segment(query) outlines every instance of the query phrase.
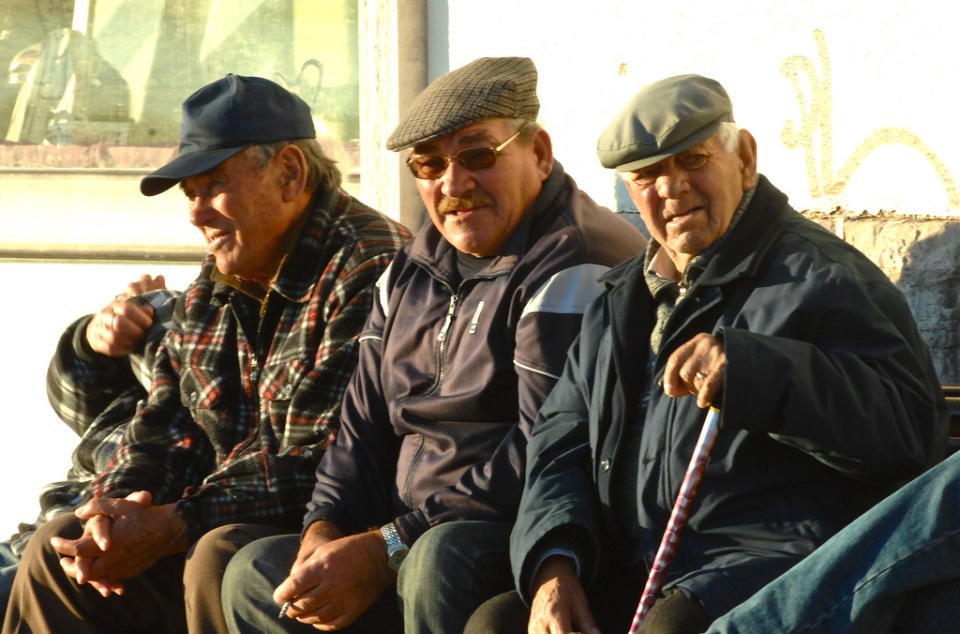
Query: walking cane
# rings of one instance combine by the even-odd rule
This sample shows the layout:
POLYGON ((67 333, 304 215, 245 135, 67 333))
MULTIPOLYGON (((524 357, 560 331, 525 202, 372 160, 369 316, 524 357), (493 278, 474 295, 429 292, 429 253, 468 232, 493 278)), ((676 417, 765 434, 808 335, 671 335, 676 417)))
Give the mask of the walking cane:
POLYGON ((683 480, 666 528, 649 574, 630 629, 628 634, 635 634, 654 602, 674 553, 679 533, 685 522, 692 502, 710 454, 718 430, 720 410, 711 406, 708 412, 683 480))

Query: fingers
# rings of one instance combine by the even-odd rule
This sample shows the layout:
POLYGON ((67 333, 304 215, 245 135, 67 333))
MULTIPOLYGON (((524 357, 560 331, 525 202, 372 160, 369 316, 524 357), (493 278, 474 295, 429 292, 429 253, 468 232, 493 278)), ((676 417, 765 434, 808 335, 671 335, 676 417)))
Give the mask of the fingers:
POLYGON ((109 548, 110 544, 110 532, 112 525, 111 519, 103 515, 96 515, 87 521, 86 527, 89 531, 90 536, 102 551, 106 552, 109 548))
POLYGON ((107 356, 117 357, 124 356, 133 351, 146 334, 153 322, 153 309, 148 305, 139 305, 125 301, 114 300, 95 315, 87 325, 86 339, 92 349, 107 356))
MULTIPOLYGON (((339 612, 334 613, 334 607, 329 599, 323 598, 319 586, 314 586, 295 596, 291 596, 283 601, 283 603, 290 602, 285 615, 291 618, 312 624, 325 623, 331 618, 338 616, 339 612)), ((282 588, 278 587, 274 595, 275 601, 282 588)))
POLYGON ((601 634, 601 631, 594 620, 587 603, 585 600, 576 602, 573 606, 573 622, 579 626, 579 631, 583 634, 601 634))
POLYGON ((95 579, 89 578, 89 565, 78 563, 82 560, 69 557, 60 557, 60 563, 61 567, 67 576, 76 580, 78 584, 88 583, 99 593, 105 598, 112 594, 121 595, 126 591, 122 582, 115 582, 104 579, 95 579))
POLYGON ((663 382, 664 391, 668 396, 677 397, 693 394, 697 396, 698 407, 705 408, 721 393, 725 380, 726 358, 722 343, 715 337, 707 333, 701 333, 676 349, 670 356, 664 369, 663 382))
POLYGON ((87 533, 78 539, 68 539, 60 537, 51 537, 50 542, 55 551, 62 555, 70 557, 94 557, 102 554, 102 551, 92 538, 87 533))
POLYGON ((131 297, 140 295, 149 291, 166 288, 164 275, 159 275, 153 278, 151 275, 145 274, 138 279, 128 284, 126 290, 116 297, 119 299, 122 295, 125 300, 131 297))
POLYGON ((113 582, 105 580, 90 580, 87 582, 105 598, 109 597, 112 594, 123 595, 125 590, 124 586, 122 582, 113 582))

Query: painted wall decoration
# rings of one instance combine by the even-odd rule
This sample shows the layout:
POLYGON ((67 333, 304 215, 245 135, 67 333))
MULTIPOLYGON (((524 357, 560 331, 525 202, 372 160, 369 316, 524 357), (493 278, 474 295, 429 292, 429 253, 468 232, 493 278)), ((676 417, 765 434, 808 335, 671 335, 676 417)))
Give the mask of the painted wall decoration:
POLYGON ((811 197, 825 200, 830 208, 836 207, 836 200, 844 191, 851 177, 871 152, 884 145, 903 144, 916 150, 926 158, 944 188, 951 210, 960 210, 960 196, 955 182, 945 164, 929 145, 908 129, 896 126, 881 127, 867 136, 844 162, 837 172, 833 172, 833 158, 832 83, 830 61, 825 34, 819 29, 813 32, 819 54, 820 72, 809 58, 798 55, 791 56, 782 63, 780 71, 792 83, 801 112, 800 124, 788 119, 784 125, 780 140, 789 148, 803 148, 811 197), (814 142, 819 134, 819 166, 814 142), (805 89, 809 89, 809 101, 805 89))

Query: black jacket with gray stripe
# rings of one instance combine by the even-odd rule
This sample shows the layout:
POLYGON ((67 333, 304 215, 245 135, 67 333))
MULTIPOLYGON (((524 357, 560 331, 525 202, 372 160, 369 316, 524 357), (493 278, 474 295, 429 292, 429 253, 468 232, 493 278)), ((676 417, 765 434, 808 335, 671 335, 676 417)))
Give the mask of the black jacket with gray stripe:
POLYGON ((601 291, 597 278, 616 264, 643 250, 646 241, 636 228, 590 199, 556 163, 540 194, 499 254, 482 270, 460 280, 457 270, 457 252, 430 223, 400 251, 378 283, 378 299, 362 333, 358 368, 345 395, 339 434, 317 468, 317 481, 303 526, 326 518, 347 534, 395 520, 402 539, 410 546, 427 528, 452 520, 513 521, 522 487, 527 439, 539 407, 561 374, 567 348, 578 333, 583 310, 601 291))

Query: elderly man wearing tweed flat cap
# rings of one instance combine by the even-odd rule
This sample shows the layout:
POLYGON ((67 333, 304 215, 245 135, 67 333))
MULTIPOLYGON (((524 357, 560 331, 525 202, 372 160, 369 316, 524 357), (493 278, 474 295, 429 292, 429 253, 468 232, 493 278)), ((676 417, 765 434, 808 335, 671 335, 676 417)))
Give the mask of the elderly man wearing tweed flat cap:
POLYGON ((537 410, 561 372, 567 347, 578 333, 581 311, 599 292, 598 276, 645 247, 643 236, 628 223, 586 197, 552 157, 550 136, 534 122, 539 108, 535 65, 527 58, 482 58, 437 79, 419 95, 386 144, 393 151, 411 150, 406 160, 431 219, 399 254, 378 284, 376 305, 361 337, 360 362, 344 400, 341 432, 317 468, 317 481, 301 535, 260 540, 241 550, 228 566, 222 590, 227 621, 236 632, 311 631, 311 627, 380 633, 403 628, 409 632, 460 632, 473 609, 488 597, 512 587, 506 544, 521 492, 526 442, 537 410))

